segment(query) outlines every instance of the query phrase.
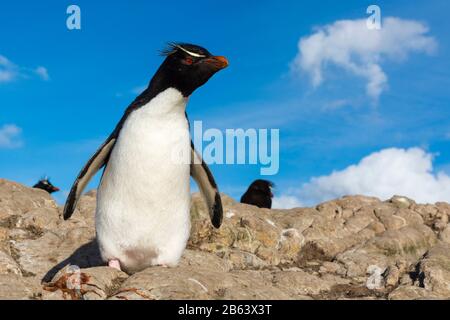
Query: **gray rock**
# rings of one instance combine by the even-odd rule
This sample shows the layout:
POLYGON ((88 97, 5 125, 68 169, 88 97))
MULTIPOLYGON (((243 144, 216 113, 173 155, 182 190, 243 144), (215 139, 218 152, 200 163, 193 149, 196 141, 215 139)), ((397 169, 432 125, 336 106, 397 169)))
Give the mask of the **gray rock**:
POLYGON ((405 197, 396 195, 396 196, 393 197, 388 201, 395 205, 399 208, 408 208, 415 202, 405 197))
POLYGON ((72 219, 64 222, 61 218, 61 210, 47 193, 4 180, 0 180, 0 299, 84 299, 89 300, 166 299, 450 299, 450 231, 449 227, 450 205, 443 203, 421 205, 398 195, 385 203, 374 197, 350 196, 320 204, 314 208, 298 208, 290 210, 269 210, 241 204, 223 194, 224 224, 219 230, 212 228, 204 202, 198 194, 192 195, 192 228, 188 246, 179 265, 174 268, 153 267, 131 275, 103 266, 95 240, 94 219, 96 192, 92 191, 83 196, 72 219))
POLYGON ((427 252, 427 256, 420 262, 420 271, 423 275, 423 284, 425 289, 441 297, 450 298, 450 244, 446 243, 439 243, 427 252))

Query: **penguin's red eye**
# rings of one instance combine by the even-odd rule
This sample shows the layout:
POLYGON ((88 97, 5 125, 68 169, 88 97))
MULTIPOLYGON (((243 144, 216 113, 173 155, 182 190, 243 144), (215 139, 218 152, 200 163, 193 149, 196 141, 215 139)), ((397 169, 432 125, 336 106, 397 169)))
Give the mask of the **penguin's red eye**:
POLYGON ((184 62, 186 65, 192 65, 193 63, 193 59, 188 57, 188 58, 185 59, 184 62))

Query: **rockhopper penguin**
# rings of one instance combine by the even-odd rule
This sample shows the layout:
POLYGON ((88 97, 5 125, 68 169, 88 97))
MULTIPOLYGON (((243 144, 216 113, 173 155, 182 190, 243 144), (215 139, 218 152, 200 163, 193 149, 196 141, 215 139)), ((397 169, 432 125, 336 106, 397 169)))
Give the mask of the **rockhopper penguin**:
POLYGON ((223 211, 219 192, 211 172, 195 150, 190 137, 188 120, 185 111, 189 96, 198 88, 203 85, 218 71, 228 66, 227 58, 215 56, 200 46, 189 44, 171 44, 163 53, 166 58, 150 82, 148 88, 132 102, 112 133, 80 172, 72 187, 64 208, 64 219, 70 218, 83 191, 89 181, 101 168, 105 167, 98 190, 96 214, 96 226, 97 240, 102 258, 111 267, 134 273, 152 265, 175 266, 179 261, 185 248, 190 232, 190 186, 189 175, 193 177, 206 201, 213 226, 219 228, 221 224, 223 211), (187 156, 195 161, 180 161, 175 155, 186 152, 187 156))
POLYGON ((240 202, 247 204, 254 205, 260 208, 266 208, 271 209, 273 196, 272 189, 275 185, 271 182, 266 180, 256 180, 250 185, 248 189, 242 197, 240 202))
POLYGON ((50 194, 54 193, 55 192, 60 191, 60 189, 56 187, 50 182, 49 178, 45 177, 47 178, 44 178, 39 181, 32 187, 34 188, 41 189, 46 191, 50 194))

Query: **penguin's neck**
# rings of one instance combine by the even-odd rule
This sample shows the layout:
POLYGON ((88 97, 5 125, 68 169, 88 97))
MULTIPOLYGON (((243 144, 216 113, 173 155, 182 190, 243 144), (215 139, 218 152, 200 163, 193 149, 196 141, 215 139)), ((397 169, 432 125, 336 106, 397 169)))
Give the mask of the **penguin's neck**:
POLYGON ((156 95, 156 96, 145 105, 143 107, 146 113, 151 114, 155 116, 160 115, 158 116, 173 114, 180 114, 185 115, 186 106, 188 98, 184 97, 181 92, 177 89, 169 87, 156 95))
POLYGON ((171 69, 166 60, 159 68, 150 82, 147 91, 152 95, 156 95, 156 94, 164 91, 169 88, 174 88, 178 90, 184 97, 188 97, 192 92, 192 91, 187 90, 185 82, 177 73, 176 71, 171 69))

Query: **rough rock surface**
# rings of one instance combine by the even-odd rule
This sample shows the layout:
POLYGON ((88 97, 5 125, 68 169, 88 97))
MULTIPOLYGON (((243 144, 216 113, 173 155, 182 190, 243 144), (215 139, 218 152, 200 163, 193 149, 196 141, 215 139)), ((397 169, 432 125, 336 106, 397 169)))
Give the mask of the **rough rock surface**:
POLYGON ((397 196, 384 202, 372 197, 352 196, 324 203, 312 208, 301 208, 289 210, 268 210, 240 204, 224 196, 224 225, 218 230, 212 229, 204 203, 197 193, 192 200, 192 231, 187 250, 177 268, 152 267, 131 276, 104 266, 99 258, 94 229, 95 191, 84 195, 72 219, 64 222, 60 216, 62 210, 46 192, 0 179, 0 299, 110 299, 117 300, 140 299, 450 299, 450 205, 445 203, 421 205, 409 199, 397 196))

